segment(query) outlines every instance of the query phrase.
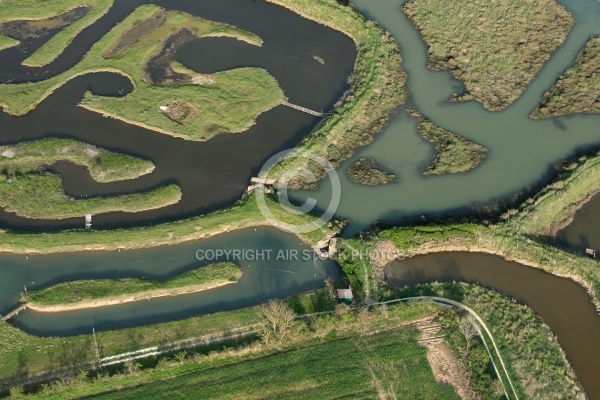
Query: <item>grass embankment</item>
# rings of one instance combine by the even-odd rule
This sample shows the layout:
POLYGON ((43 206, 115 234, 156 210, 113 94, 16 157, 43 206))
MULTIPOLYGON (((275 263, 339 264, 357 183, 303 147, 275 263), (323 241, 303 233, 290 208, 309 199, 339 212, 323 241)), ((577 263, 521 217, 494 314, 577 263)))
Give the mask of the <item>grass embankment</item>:
POLYGON ((161 9, 153 5, 146 5, 138 8, 93 46, 83 59, 70 70, 40 82, 12 85, 6 84, 0 85, 1 104, 7 112, 13 115, 23 115, 35 108, 39 103, 67 81, 77 76, 100 71, 116 72, 128 77, 135 87, 133 92, 123 97, 97 97, 87 96, 83 103, 86 108, 120 119, 126 122, 171 135, 191 140, 206 140, 219 132, 237 132, 245 130, 252 125, 259 114, 279 104, 283 99, 283 94, 276 81, 266 71, 256 68, 240 68, 211 75, 213 83, 204 85, 193 84, 162 86, 154 86, 149 82, 144 69, 148 60, 161 50, 166 40, 184 27, 198 37, 215 36, 226 36, 243 40, 253 45, 261 45, 260 38, 227 25, 205 20, 180 12, 170 11, 159 26, 132 41, 122 54, 109 58, 104 57, 106 51, 119 43, 120 38, 140 22, 157 16, 161 9), (184 120, 178 123, 159 111, 160 107, 175 101, 188 104, 190 111, 184 120))
MULTIPOLYGON (((46 42, 46 43, 24 60, 23 64, 32 67, 40 67, 50 63, 57 58, 77 35, 84 29, 105 14, 113 4, 113 0, 87 0, 83 3, 71 0, 55 0, 51 2, 25 2, 13 0, 5 0, 0 3, 0 24, 4 22, 18 20, 43 20, 56 16, 74 9, 83 5, 91 8, 86 15, 62 29, 46 42)), ((2 47, 0 40, 0 50, 2 47)))
POLYGON ((102 280, 90 280, 76 281, 60 284, 38 291, 30 291, 23 294, 21 301, 30 303, 29 307, 37 311, 54 312, 112 305, 164 296, 173 296, 201 291, 237 282, 242 274, 241 269, 234 264, 225 262, 207 265, 167 280, 157 281, 133 278, 102 280))
MULTIPOLYGON (((335 166, 352 155, 355 150, 371 142, 375 134, 381 130, 387 121, 390 114, 406 101, 408 93, 405 87, 406 74, 401 65, 402 60, 398 46, 393 37, 351 7, 342 5, 334 0, 269 0, 269 2, 281 5, 302 16, 342 32, 353 40, 358 51, 353 73, 350 78, 350 90, 343 100, 340 106, 335 108, 332 115, 325 118, 317 128, 309 135, 298 149, 297 153, 307 150, 321 154, 335 166)), ((287 170, 301 167, 310 168, 306 159, 294 158, 272 171, 273 178, 278 178, 287 170)), ((324 171, 316 169, 314 175, 322 177, 326 175, 324 171)))
POLYGON ((516 100, 535 77, 555 49, 562 45, 574 22, 573 16, 554 0, 531 1, 527 0, 483 2, 471 2, 428 0, 409 0, 402 9, 413 22, 422 35, 429 48, 429 66, 433 69, 449 69, 456 78, 463 82, 468 93, 462 100, 476 99, 488 110, 502 110, 516 100))
MULTIPOLYGON (((426 359, 426 350, 417 344, 418 333, 415 328, 406 326, 412 322, 435 314, 440 308, 430 303, 416 303, 411 305, 402 304, 381 309, 351 311, 347 306, 342 306, 333 314, 297 319, 285 337, 267 343, 257 342, 220 352, 207 353, 209 349, 175 355, 173 361, 165 360, 158 362, 150 360, 145 369, 130 368, 132 372, 102 377, 92 380, 75 378, 66 387, 60 383, 51 388, 43 388, 39 395, 44 396, 54 393, 57 398, 72 398, 98 394, 128 396, 150 395, 167 389, 173 398, 189 396, 191 386, 196 397, 227 398, 259 393, 264 398, 279 398, 293 396, 300 398, 328 398, 337 396, 373 398, 379 393, 406 398, 458 398, 450 387, 436 383, 426 359)), ((101 348, 104 340, 99 332, 98 337, 101 348)), ((121 335, 124 339, 128 335, 122 331, 121 335)))
POLYGON ((361 158, 353 163, 346 169, 346 173, 351 181, 361 184, 373 186, 378 185, 386 184, 397 181, 396 176, 392 174, 379 165, 371 158, 361 158))
POLYGON ((541 105, 532 113, 531 118, 548 118, 571 114, 596 114, 600 113, 600 37, 594 37, 589 40, 584 48, 577 56, 572 67, 567 70, 556 82, 549 92, 544 94, 541 105))
POLYGON ((93 197, 85 199, 75 199, 64 194, 61 177, 55 173, 43 172, 45 167, 59 161, 67 161, 87 167, 93 179, 99 182, 110 182, 135 178, 151 172, 155 165, 150 161, 123 154, 116 153, 74 140, 64 139, 44 139, 12 145, 0 146, 0 179, 4 180, 11 179, 10 183, 0 184, 0 205, 7 211, 28 218, 62 219, 72 217, 81 217, 86 213, 96 214, 114 211, 137 212, 166 206, 178 202, 181 198, 181 189, 176 185, 169 185, 143 193, 106 197, 93 197))
POLYGON ((123 154, 113 152, 88 144, 74 140, 50 138, 27 142, 22 142, 17 144, 0 146, 0 169, 5 176, 10 176, 39 170, 42 166, 51 165, 58 161, 68 161, 78 165, 85 166, 89 171, 92 178, 98 182, 111 182, 129 179, 134 179, 153 171, 155 167, 151 161, 123 154))
POLYGON ((421 136, 428 141, 435 145, 436 152, 436 156, 430 165, 426 167, 425 175, 436 175, 466 172, 476 167, 486 156, 487 148, 437 126, 430 120, 422 115, 415 108, 408 111, 418 122, 417 128, 421 136))
MULTIPOLYGON (((92 334, 61 338, 44 338, 30 335, 4 322, 0 322, 0 341, 4 344, 0 348, 0 386, 11 386, 29 377, 38 376, 45 374, 80 370, 82 365, 97 363, 97 359, 92 334)), ((191 318, 183 320, 113 331, 95 332, 102 358, 153 346, 158 346, 184 339, 215 335, 242 327, 259 323, 260 317, 258 307, 244 309, 191 318)))
POLYGON ((120 211, 133 213, 160 208, 177 203, 181 200, 182 193, 180 187, 174 184, 166 185, 146 192, 106 197, 93 197, 82 199, 77 199, 66 195, 63 190, 61 176, 51 173, 46 173, 15 176, 11 184, 0 184, 0 206, 4 207, 5 211, 14 213, 19 216, 36 219, 63 219, 75 217, 82 217, 86 214, 97 214, 120 211))
MULTIPOLYGON (((370 237, 368 241, 353 239, 344 242, 358 249, 366 249, 370 246, 376 249, 387 246, 387 250, 399 250, 406 256, 445 251, 472 251, 496 254, 529 266, 542 269, 556 275, 573 279, 587 289, 592 301, 600 310, 600 274, 597 261, 585 256, 571 253, 550 245, 546 239, 570 222, 573 215, 583 204, 600 191, 598 180, 600 173, 600 154, 593 157, 582 156, 578 161, 566 166, 555 182, 551 183, 537 195, 523 203, 518 209, 512 209, 503 214, 501 222, 494 224, 474 222, 459 222, 452 219, 428 225, 395 227, 381 232, 373 232, 362 237, 370 237)), ((359 295, 378 286, 377 280, 382 277, 376 262, 364 264, 361 260, 341 256, 340 263, 359 295)), ((346 248, 342 242, 341 249, 346 248)))
MULTIPOLYGON (((217 234, 256 226, 270 226, 270 222, 265 219, 258 207, 253 193, 235 206, 207 214, 183 220, 139 228, 106 230, 77 230, 37 234, 19 233, 7 231, 0 232, 0 251, 30 254, 44 254, 62 252, 73 252, 87 250, 110 250, 144 248, 175 244, 198 239, 211 237, 217 234)), ((277 201, 267 198, 267 203, 273 214, 282 221, 299 226, 315 220, 311 215, 293 215, 282 209, 277 201)), ((290 231, 308 244, 314 245, 333 231, 337 232, 341 229, 334 224, 330 226, 325 226, 310 233, 302 234, 295 231, 290 231)))
MULTIPOLYGON (((541 398, 545 399, 584 398, 583 391, 559 344, 550 329, 541 318, 525 305, 491 290, 476 285, 461 283, 437 283, 402 289, 384 289, 383 298, 411 297, 420 295, 445 297, 461 302, 475 311, 485 322, 490 329, 505 362, 512 381, 520 398, 541 398)), ((440 316, 440 321, 448 340, 470 372, 470 381, 483 398, 496 398, 504 396, 494 395, 492 383, 495 379, 495 374, 489 363, 489 359, 481 342, 477 340, 467 352, 465 338, 457 328, 457 311, 449 310, 440 316)))
POLYGON ((19 41, 11 38, 4 35, 0 34, 0 51, 8 48, 13 47, 19 44, 19 41))

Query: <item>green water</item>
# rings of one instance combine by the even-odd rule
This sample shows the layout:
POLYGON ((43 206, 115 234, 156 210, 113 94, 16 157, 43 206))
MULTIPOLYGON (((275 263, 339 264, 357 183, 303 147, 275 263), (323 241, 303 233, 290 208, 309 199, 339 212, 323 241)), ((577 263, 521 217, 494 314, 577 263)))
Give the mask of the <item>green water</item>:
MULTIPOLYGON (((506 198, 544 180, 553 164, 571 155, 578 149, 600 145, 600 116, 578 115, 546 120, 531 120, 528 115, 539 103, 543 93, 551 87, 558 76, 568 68, 591 35, 597 35, 600 30, 600 3, 596 0, 560 1, 576 17, 576 23, 563 46, 554 53, 536 78, 514 104, 502 112, 489 112, 476 102, 450 104, 447 100, 453 92, 460 92, 462 86, 446 71, 437 72, 426 69, 426 45, 412 24, 400 10, 403 0, 374 1, 368 0, 356 0, 355 6, 368 17, 377 21, 398 40, 404 60, 402 66, 408 73, 408 86, 411 96, 409 103, 441 127, 487 147, 490 151, 478 167, 465 174, 426 176, 421 173, 434 157, 434 147, 418 135, 415 121, 402 110, 392 117, 387 127, 377 135, 375 141, 338 168, 342 183, 342 199, 337 215, 352 220, 346 234, 350 235, 367 228, 376 220, 393 221, 406 216, 441 213, 488 203, 506 198), (350 182, 343 172, 352 161, 367 156, 375 159, 399 178, 399 183, 375 187, 369 187, 350 182)), ((308 196, 319 200, 319 205, 328 203, 331 191, 330 184, 326 179, 317 192, 300 192, 293 194, 296 200, 304 202, 308 196)))

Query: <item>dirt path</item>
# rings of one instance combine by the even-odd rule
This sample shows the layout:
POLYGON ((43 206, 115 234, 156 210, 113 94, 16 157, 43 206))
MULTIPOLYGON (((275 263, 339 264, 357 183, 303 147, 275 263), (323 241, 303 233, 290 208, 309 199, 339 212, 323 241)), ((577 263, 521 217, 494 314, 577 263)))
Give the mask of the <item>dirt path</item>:
POLYGON ((441 329, 440 325, 434 324, 432 318, 429 318, 415 325, 422 334, 419 344, 428 350, 427 358, 432 369, 435 378, 438 383, 447 384, 455 388, 458 395, 464 400, 477 400, 481 397, 472 389, 467 372, 461 362, 452 354, 445 341, 444 336, 438 335, 441 329))

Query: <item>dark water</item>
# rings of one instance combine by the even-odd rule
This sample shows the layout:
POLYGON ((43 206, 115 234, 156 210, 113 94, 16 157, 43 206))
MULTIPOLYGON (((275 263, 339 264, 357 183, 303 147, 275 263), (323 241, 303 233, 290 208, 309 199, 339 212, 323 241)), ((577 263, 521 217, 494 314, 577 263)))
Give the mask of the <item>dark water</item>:
POLYGON ((15 326, 34 334, 44 336, 64 336, 91 332, 92 326, 98 331, 144 325, 222 311, 242 308, 262 303, 273 298, 283 298, 320 287, 328 276, 339 279, 337 266, 331 261, 318 259, 313 251, 294 236, 282 233, 272 228, 249 229, 221 235, 210 239, 173 246, 136 251, 110 252, 86 252, 82 253, 40 256, 3 256, 0 272, 0 311, 5 312, 17 303, 20 292, 26 284, 29 290, 39 289, 63 282, 84 279, 102 279, 124 277, 143 277, 156 280, 164 280, 211 262, 222 261, 227 257, 216 259, 206 250, 223 250, 238 249, 245 253, 242 258, 230 259, 242 268, 243 274, 238 283, 193 294, 160 298, 95 309, 57 313, 39 313, 28 310, 14 319, 15 326), (290 251, 297 251, 297 261, 286 256, 290 251))
POLYGON ((600 195, 596 195, 576 213, 571 224, 556 233, 556 244, 574 251, 584 253, 587 248, 593 249, 597 251, 597 257, 600 257, 600 195))
MULTIPOLYGON (((318 118, 281 106, 259 116, 256 125, 241 133, 220 135, 205 143, 185 141, 105 118, 76 106, 87 89, 101 95, 119 95, 120 91, 128 93, 132 88, 128 79, 115 74, 101 73, 79 77, 67 83, 25 117, 15 118, 0 112, 0 145, 52 136, 74 138, 113 150, 149 158, 156 164, 156 171, 137 180, 99 184, 90 179, 84 169, 62 163, 56 170, 62 173, 66 193, 77 197, 139 192, 172 182, 182 187, 183 197, 179 203, 165 208, 139 213, 110 213, 94 216, 94 228, 122 227, 153 223, 196 215, 231 205, 241 197, 250 179, 270 156, 282 150, 296 146, 315 127, 318 118)), ((282 8, 260 2, 240 0, 210 1, 170 1, 155 2, 168 9, 180 10, 209 19, 231 24, 260 36, 265 43, 258 47, 227 38, 205 38, 190 42, 176 53, 176 59, 199 72, 214 72, 247 66, 259 66, 269 71, 277 80, 291 102, 318 110, 328 110, 347 88, 346 78, 352 71, 356 51, 351 40, 342 34, 302 18, 282 8), (324 66, 312 58, 313 53, 326 60, 324 66)), ((72 66, 72 60, 79 60, 94 42, 131 12, 132 7, 145 2, 117 0, 107 15, 85 30, 44 73, 31 68, 21 67, 21 75, 11 69, 11 65, 21 59, 7 50, 0 53, 0 78, 33 81, 54 75, 72 66)), ((83 226, 83 218, 56 221, 50 220, 31 220, 0 212, 0 226, 13 230, 44 231, 83 226)))
POLYGON ((590 399, 600 398, 600 382, 597 375, 600 370, 600 317, 584 289, 572 280, 555 276, 546 272, 514 262, 509 262, 498 256, 474 253, 453 252, 426 255, 392 263, 386 269, 386 276, 390 285, 396 287, 436 281, 445 282, 457 281, 475 283, 492 288, 525 303, 543 318, 556 336, 590 399))

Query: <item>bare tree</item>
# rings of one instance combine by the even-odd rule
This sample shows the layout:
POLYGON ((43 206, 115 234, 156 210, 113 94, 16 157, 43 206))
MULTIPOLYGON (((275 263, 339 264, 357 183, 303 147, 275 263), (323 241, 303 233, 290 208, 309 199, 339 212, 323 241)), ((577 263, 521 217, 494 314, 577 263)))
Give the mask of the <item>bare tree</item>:
POLYGON ((468 352, 470 348, 472 343, 472 339, 478 334, 475 328, 471 317, 465 316, 467 317, 462 317, 458 319, 458 325, 459 331, 464 335, 466 342, 466 351, 468 352))
POLYGON ((295 322, 296 315, 292 309, 284 302, 275 300, 270 300, 268 303, 261 305, 260 310, 263 321, 259 330, 259 333, 263 341, 267 344, 273 339, 283 340, 287 336, 295 322))

